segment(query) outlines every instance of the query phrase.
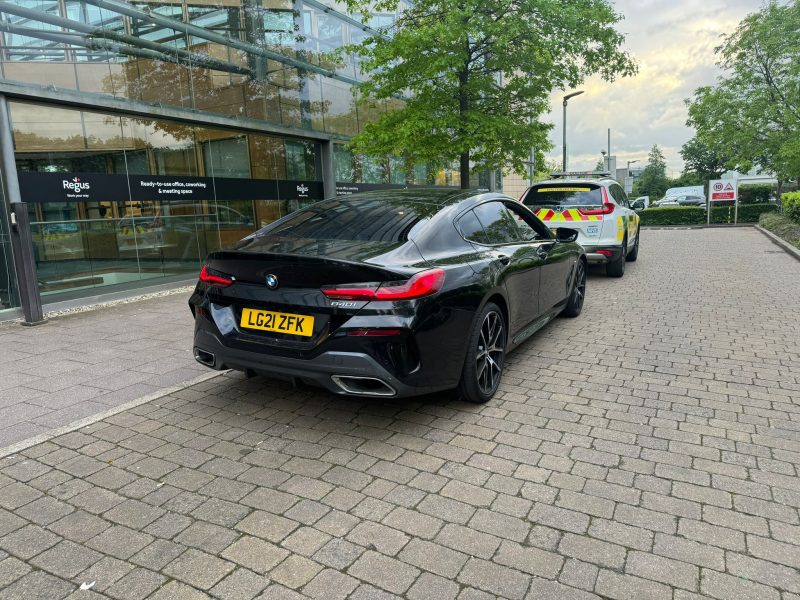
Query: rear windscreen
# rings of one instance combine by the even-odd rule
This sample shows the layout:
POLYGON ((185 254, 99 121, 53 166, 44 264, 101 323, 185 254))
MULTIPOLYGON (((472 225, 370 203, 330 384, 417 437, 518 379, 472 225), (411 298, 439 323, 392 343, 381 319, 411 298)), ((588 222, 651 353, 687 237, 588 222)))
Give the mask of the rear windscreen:
POLYGON ((296 212, 284 219, 268 226, 257 233, 257 235, 268 235, 285 238, 296 238, 336 240, 401 242, 406 241, 411 230, 425 221, 438 211, 438 205, 429 203, 409 201, 409 198, 395 199, 387 198, 387 193, 384 197, 372 199, 345 199, 339 198, 321 201, 296 212))
POLYGON ((527 206, 561 206, 565 207, 582 206, 601 206, 603 202, 600 186, 592 184, 548 184, 530 187, 522 202, 527 206))

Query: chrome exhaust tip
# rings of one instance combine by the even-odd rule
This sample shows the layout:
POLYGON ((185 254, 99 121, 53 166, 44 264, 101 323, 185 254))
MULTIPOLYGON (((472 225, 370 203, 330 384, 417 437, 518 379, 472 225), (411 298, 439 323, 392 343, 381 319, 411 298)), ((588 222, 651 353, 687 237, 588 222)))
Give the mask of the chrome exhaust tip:
POLYGON ((397 393, 393 387, 379 378, 343 375, 333 375, 331 378, 342 390, 351 395, 372 396, 395 396, 397 393))
POLYGON ((214 354, 198 348, 194 348, 194 357, 196 361, 208 367, 214 368, 216 363, 215 355, 214 354))

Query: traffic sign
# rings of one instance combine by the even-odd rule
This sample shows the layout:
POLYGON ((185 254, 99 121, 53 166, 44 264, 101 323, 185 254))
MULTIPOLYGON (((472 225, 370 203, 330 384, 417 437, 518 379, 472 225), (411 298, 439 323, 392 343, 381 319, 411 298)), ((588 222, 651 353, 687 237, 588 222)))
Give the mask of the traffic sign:
POLYGON ((633 189, 633 186, 634 178, 629 176, 630 177, 625 177, 624 182, 624 187, 626 194, 631 194, 633 189))
POLYGON ((711 202, 718 201, 735 201, 737 198, 737 182, 729 180, 712 180, 709 184, 709 198, 711 202))

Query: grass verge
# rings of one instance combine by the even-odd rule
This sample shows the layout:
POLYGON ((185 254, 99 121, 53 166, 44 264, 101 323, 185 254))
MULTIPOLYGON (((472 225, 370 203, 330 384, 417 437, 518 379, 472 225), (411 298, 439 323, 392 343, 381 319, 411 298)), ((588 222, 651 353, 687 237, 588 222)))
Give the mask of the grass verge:
POLYGON ((785 216, 775 213, 765 213, 760 216, 759 225, 785 240, 796 248, 800 249, 800 223, 796 223, 785 216))

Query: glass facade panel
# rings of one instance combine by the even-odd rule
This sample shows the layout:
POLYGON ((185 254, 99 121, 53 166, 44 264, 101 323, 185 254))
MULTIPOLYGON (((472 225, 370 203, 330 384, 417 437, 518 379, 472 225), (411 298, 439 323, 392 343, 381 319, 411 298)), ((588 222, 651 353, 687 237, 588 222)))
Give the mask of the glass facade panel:
POLYGON ((356 162, 357 177, 360 168, 360 174, 359 181, 365 183, 376 184, 389 183, 388 161, 382 160, 367 156, 358 156, 356 162))
POLYGON ((282 140, 273 137, 260 135, 248 135, 249 143, 252 177, 259 179, 287 179, 285 146, 282 140))
POLYGON ((315 177, 316 166, 315 151, 315 145, 309 142, 287 141, 285 142, 287 173, 288 179, 299 180, 313 180, 315 177))
POLYGON ((395 157, 390 157, 389 161, 390 179, 390 183, 395 184, 407 184, 407 179, 405 161, 395 157))
POLYGON ((435 185, 439 186, 456 187, 460 186, 460 175, 458 166, 454 164, 444 168, 435 169, 428 165, 422 164, 407 166, 403 159, 396 157, 390 157, 386 159, 379 159, 367 156, 353 155, 352 151, 346 145, 337 143, 334 146, 334 170, 337 183, 345 183, 402 186, 408 185, 425 186, 435 185))
MULTIPOLYGON (((108 2, 101 8, 92 0, 8 0, 0 3, 0 82, 24 83, 27 98, 41 91, 60 93, 75 109, 11 99, 11 127, 23 200, 28 203, 41 288, 48 301, 97 293, 98 287, 136 287, 141 280, 161 280, 194 274, 205 255, 322 196, 319 132, 352 137, 370 121, 400 102, 356 103, 351 87, 363 77, 356 56, 334 61, 330 52, 365 39, 368 29, 340 12, 344 5, 336 0, 323 0, 327 10, 300 0, 167 0, 108 2), (293 130, 285 137, 250 132, 265 126, 240 119, 254 119, 293 130), (101 96, 117 99, 111 115, 96 109, 101 96), (227 116, 224 130, 201 125, 227 116), (174 122, 159 117, 167 110, 176 115, 174 122)), ((407 177, 402 161, 355 157, 341 145, 335 145, 336 181, 358 184, 405 185, 407 177)), ((19 303, 14 298, 6 213, 2 211, 0 234, 0 309, 19 303)), ((389 29, 397 15, 390 13, 374 16, 369 25, 389 29)), ((413 183, 433 183, 435 174, 424 167, 413 183)), ((452 180, 443 170, 438 178, 449 184, 452 180)))
POLYGON ((326 131, 346 135, 354 135, 358 133, 359 129, 358 115, 352 91, 350 86, 337 81, 327 85, 324 91, 324 120, 326 131))
MULTIPOLYGON (((0 35, 0 77, 7 80, 188 109, 202 110, 229 116, 256 118, 303 130, 353 134, 378 113, 369 105, 355 109, 350 86, 362 77, 355 56, 332 62, 330 51, 364 39, 368 31, 339 12, 341 6, 326 12, 297 0, 182 0, 126 3, 118 9, 98 7, 85 0, 8 0, 0 10, 4 30, 0 35), (320 67, 338 74, 336 79, 314 70, 320 67), (276 53, 301 64, 283 61, 276 53)), ((393 23, 395 14, 376 15, 373 24, 383 27, 393 23)))
POLYGON ((81 117, 81 113, 77 111, 40 105, 24 104, 15 104, 11 117, 11 123, 16 152, 26 152, 37 151, 50 152, 57 148, 60 152, 67 151, 79 151, 85 149, 85 142, 81 117))
POLYGON ((354 158, 352 151, 342 144, 334 144, 334 159, 335 179, 337 182, 350 183, 356 183, 355 177, 354 158))
MULTIPOLYGON (((43 296, 52 300, 85 295, 100 287, 135 287, 145 280, 192 277, 207 253, 230 245, 309 200, 309 184, 281 186, 281 182, 318 182, 318 147, 315 143, 140 118, 14 102, 10 104, 18 170, 24 199, 28 202, 35 256, 43 296)), ((0 254, 0 306, 12 303, 10 286, 1 280, 7 275, 4 254, 0 254)), ((6 237, 0 227, 0 250, 7 251, 6 237)))
POLYGON ((204 160, 207 176, 220 177, 249 178, 250 172, 247 140, 245 136, 240 136, 232 138, 219 140, 210 140, 203 143, 204 160))

